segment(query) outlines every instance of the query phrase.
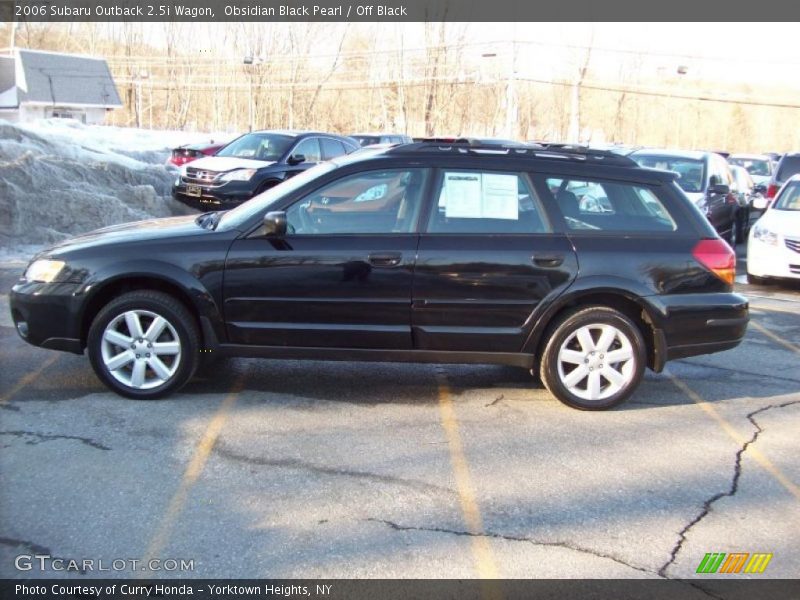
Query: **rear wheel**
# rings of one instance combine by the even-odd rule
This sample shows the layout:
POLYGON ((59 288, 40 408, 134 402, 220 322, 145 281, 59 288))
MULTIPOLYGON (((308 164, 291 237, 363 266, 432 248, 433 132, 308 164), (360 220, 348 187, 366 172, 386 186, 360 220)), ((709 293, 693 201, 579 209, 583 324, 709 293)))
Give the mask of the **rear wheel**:
POLYGON ((637 388, 643 375, 646 359, 644 340, 637 326, 625 315, 609 307, 593 306, 575 310, 564 316, 553 328, 542 357, 540 368, 540 376, 547 389, 562 402, 574 408, 585 410, 601 410, 610 408, 624 402, 637 388))
POLYGON ((747 273, 747 283, 755 285, 767 285, 771 282, 769 278, 756 276, 749 273, 747 273))
POLYGON ((113 300, 100 311, 92 323, 87 340, 90 361, 96 374, 112 390, 124 396, 136 399, 154 399, 163 397, 182 387, 193 375, 198 363, 199 335, 194 319, 184 306, 168 294, 152 291, 137 291, 124 294, 113 300))

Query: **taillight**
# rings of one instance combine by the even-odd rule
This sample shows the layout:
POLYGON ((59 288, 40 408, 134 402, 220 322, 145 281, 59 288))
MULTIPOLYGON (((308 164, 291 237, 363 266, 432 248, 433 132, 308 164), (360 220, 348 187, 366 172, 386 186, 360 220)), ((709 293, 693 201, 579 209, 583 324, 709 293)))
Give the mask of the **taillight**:
POLYGON ((692 252, 694 258, 702 265, 712 272, 722 280, 730 285, 734 284, 736 259, 734 250, 727 243, 720 239, 706 239, 698 242, 692 252))
POLYGON ((770 184, 768 185, 767 194, 767 199, 774 199, 780 187, 775 184, 770 184))

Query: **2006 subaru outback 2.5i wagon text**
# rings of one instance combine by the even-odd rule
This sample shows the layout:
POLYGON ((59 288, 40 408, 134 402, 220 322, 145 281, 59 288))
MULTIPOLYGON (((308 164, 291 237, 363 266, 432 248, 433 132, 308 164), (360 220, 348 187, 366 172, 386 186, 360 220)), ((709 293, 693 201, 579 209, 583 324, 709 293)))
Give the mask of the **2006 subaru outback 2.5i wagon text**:
POLYGON ((631 396, 647 367, 659 372, 667 360, 735 348, 745 334, 748 318, 747 299, 732 292, 735 263, 733 252, 675 183, 673 173, 640 168, 632 160, 611 153, 574 148, 530 149, 422 143, 358 153, 316 166, 228 212, 139 222, 107 228, 66 241, 37 255, 10 295, 11 314, 20 336, 37 346, 80 353, 87 349, 93 369, 105 384, 122 395, 143 399, 162 397, 180 388, 194 375, 204 349, 213 355, 276 358, 506 364, 534 370, 556 398, 577 409, 605 409, 631 396))

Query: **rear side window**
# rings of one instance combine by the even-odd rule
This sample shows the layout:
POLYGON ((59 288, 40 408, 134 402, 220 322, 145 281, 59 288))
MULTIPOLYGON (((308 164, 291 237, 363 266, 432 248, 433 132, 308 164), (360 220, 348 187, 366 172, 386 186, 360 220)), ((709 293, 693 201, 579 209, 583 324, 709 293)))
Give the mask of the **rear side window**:
POLYGON ((583 180, 551 177, 545 179, 545 185, 562 214, 569 229, 575 231, 646 232, 658 232, 675 231, 677 226, 672 216, 653 189, 645 186, 615 182, 587 181, 583 180))
POLYGON ((532 187, 524 176, 518 173, 457 170, 444 170, 441 175, 436 205, 431 212, 428 225, 428 233, 520 234, 543 233, 550 231, 538 198, 535 194, 532 187))
POLYGON ((322 154, 325 161, 342 155, 346 153, 346 150, 343 144, 337 140, 330 138, 321 138, 322 154))
POLYGON ((776 176, 779 181, 784 181, 788 179, 793 175, 800 172, 800 156, 788 156, 788 155, 783 158, 779 164, 778 171, 776 176))

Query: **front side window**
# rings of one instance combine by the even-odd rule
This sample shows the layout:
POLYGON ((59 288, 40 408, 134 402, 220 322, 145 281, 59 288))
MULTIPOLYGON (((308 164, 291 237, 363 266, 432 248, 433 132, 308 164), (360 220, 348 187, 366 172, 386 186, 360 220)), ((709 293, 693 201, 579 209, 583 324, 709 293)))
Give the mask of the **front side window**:
POLYGON ((549 229, 539 201, 525 177, 518 173, 446 170, 442 173, 438 194, 438 202, 431 212, 428 227, 429 233, 457 233, 496 234, 513 233, 521 234, 534 233, 546 233, 549 229))
POLYGON ((654 190, 644 186, 614 182, 587 181, 557 177, 545 178, 545 185, 563 216, 569 229, 575 231, 648 232, 675 231, 676 223, 654 190))
POLYGON ((292 156, 302 155, 306 162, 322 162, 322 156, 319 142, 319 138, 307 138, 298 144, 292 153, 292 156))
POLYGON ((268 161, 278 161, 288 149, 294 138, 290 136, 276 134, 252 133, 238 138, 217 152, 216 156, 268 161))
POLYGON ((346 150, 343 144, 337 140, 330 138, 321 138, 322 151, 324 159, 327 160, 346 154, 346 150))
POLYGON ((427 170, 423 169, 371 171, 345 177, 325 186, 295 203, 287 211, 288 233, 298 235, 367 234, 409 233, 415 231, 421 205, 427 170))

